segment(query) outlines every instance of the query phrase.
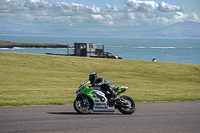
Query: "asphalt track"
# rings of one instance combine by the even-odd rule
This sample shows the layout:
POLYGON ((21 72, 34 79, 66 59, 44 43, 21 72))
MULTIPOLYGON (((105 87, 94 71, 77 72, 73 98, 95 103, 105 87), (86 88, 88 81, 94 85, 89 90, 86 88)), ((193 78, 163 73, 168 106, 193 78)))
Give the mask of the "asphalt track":
POLYGON ((182 102, 158 102, 140 103, 136 103, 136 112, 131 115, 124 115, 117 111, 113 113, 107 113, 103 112, 99 113, 92 113, 88 115, 80 115, 75 112, 72 105, 60 105, 30 106, 8 107, 0 107, 0 133, 25 133, 89 133, 200 133, 200 101, 186 101, 182 102))

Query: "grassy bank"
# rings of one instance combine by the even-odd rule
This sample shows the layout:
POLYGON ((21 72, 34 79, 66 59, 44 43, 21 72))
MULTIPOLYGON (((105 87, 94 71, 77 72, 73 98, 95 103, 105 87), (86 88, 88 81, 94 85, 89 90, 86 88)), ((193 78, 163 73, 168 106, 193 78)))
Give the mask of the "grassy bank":
POLYGON ((90 73, 97 72, 101 78, 102 77, 110 81, 117 86, 125 85, 129 87, 125 94, 131 96, 136 101, 155 101, 200 100, 200 65, 194 64, 173 63, 155 62, 146 61, 124 60, 107 59, 78 57, 45 55, 17 53, 0 52, 0 106, 15 105, 31 105, 54 104, 63 104, 72 103, 75 97, 75 92, 82 80, 87 80, 90 73))

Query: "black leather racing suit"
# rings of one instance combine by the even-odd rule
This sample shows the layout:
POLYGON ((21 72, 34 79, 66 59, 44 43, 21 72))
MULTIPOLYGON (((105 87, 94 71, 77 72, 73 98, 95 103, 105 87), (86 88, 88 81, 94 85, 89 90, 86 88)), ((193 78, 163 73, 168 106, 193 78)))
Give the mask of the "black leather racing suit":
POLYGON ((115 91, 114 90, 116 89, 115 85, 113 85, 110 81, 106 80, 103 78, 99 78, 92 84, 93 88, 95 86, 100 86, 102 90, 106 91, 104 92, 109 91, 111 95, 111 97, 116 97, 117 96, 115 91))

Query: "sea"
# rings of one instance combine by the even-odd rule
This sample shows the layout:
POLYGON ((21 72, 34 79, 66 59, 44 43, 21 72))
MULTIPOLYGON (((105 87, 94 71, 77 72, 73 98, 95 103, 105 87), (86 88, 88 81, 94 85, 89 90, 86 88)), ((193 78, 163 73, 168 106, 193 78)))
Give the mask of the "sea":
MULTIPOLYGON (((104 52, 110 52, 124 59, 129 60, 137 60, 152 61, 153 58, 156 58, 156 61, 163 62, 183 63, 196 64, 200 64, 200 39, 165 39, 161 38, 157 39, 135 38, 101 38, 79 37, 69 37, 47 36, 24 36, 4 35, 0 35, 0 40, 18 42, 44 43, 53 43, 66 45, 68 44, 72 44, 75 42, 84 42, 100 44, 104 44, 104 52)), ((26 48, 14 47, 13 49, 5 48, 0 48, 0 51, 11 52, 29 53, 42 54, 50 53, 57 54, 67 54, 67 48, 26 48)), ((72 54, 74 50, 70 49, 69 53, 72 54)))

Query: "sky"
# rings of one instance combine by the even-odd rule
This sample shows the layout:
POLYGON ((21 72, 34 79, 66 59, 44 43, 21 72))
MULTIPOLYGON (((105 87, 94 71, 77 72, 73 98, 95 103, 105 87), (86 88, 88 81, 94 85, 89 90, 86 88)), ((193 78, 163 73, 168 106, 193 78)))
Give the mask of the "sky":
POLYGON ((11 23, 27 26, 31 26, 35 28, 54 29, 74 29, 106 31, 115 30, 143 30, 154 29, 163 27, 179 22, 191 21, 196 22, 200 22, 200 0, 0 0, 0 21, 11 23))

